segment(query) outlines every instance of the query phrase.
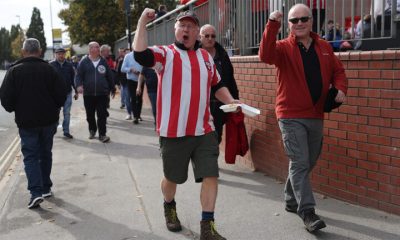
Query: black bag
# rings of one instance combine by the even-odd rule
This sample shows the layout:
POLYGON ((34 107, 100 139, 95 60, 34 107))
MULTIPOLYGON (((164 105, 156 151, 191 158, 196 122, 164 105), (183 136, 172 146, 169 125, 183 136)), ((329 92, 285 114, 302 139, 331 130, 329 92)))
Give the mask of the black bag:
POLYGON ((334 109, 337 108, 342 105, 342 103, 334 101, 338 93, 338 89, 332 86, 329 90, 324 106, 324 112, 330 112, 334 109))

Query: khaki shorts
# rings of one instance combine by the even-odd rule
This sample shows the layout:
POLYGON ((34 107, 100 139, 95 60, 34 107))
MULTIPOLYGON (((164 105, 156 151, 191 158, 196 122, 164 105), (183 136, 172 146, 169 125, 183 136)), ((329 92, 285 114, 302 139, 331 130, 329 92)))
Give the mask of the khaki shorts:
POLYGON ((196 182, 201 182, 204 177, 219 177, 218 159, 219 153, 219 149, 215 131, 201 136, 188 136, 176 138, 172 138, 160 137, 160 147, 163 164, 164 175, 168 180, 178 184, 184 183, 188 177, 188 166, 190 161, 191 161, 196 182))

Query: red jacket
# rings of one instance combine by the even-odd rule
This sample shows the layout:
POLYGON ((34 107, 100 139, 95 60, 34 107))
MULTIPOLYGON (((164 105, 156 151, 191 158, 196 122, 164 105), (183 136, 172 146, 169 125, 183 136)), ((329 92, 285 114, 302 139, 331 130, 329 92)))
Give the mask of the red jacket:
POLYGON ((324 115, 323 108, 331 82, 337 89, 343 91, 346 95, 347 89, 347 80, 343 66, 339 60, 334 54, 332 48, 329 43, 322 39, 316 34, 312 32, 310 34, 313 39, 315 50, 319 59, 322 79, 322 91, 321 96, 314 106, 306 80, 300 51, 294 35, 290 35, 288 38, 277 41, 276 36, 280 27, 280 22, 276 21, 268 21, 263 37, 260 44, 259 56, 261 61, 270 64, 274 64, 277 68, 277 75, 278 79, 277 83, 276 112, 277 118, 312 118, 323 119, 324 115))
POLYGON ((234 164, 236 159, 236 155, 244 156, 249 148, 246 131, 244 123, 244 115, 241 111, 237 113, 228 113, 226 116, 227 120, 225 124, 225 132, 226 136, 225 147, 225 162, 229 164, 234 164))

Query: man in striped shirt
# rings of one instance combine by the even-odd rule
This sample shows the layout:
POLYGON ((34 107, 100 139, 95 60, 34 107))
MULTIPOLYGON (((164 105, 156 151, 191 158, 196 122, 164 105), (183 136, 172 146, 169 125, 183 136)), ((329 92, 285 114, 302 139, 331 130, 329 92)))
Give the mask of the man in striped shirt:
POLYGON ((209 107, 210 92, 212 87, 216 92, 215 96, 224 104, 239 103, 230 94, 227 88, 223 86, 212 58, 206 50, 199 48, 199 21, 194 13, 190 11, 180 13, 176 19, 175 28, 175 43, 168 46, 157 46, 148 48, 146 24, 155 18, 155 10, 145 8, 139 20, 134 42, 135 59, 143 66, 152 67, 157 71, 159 79, 157 105, 157 131, 160 136, 160 146, 163 163, 164 177, 161 183, 162 192, 164 196, 164 210, 167 228, 171 231, 181 231, 181 225, 176 213, 176 204, 174 200, 177 184, 183 184, 187 179, 189 160, 192 164, 196 182, 202 182, 200 201, 202 206, 202 215, 200 240, 221 240, 225 239, 215 231, 214 220, 214 211, 218 187, 217 180, 219 173, 217 160, 219 152, 217 140, 209 107))

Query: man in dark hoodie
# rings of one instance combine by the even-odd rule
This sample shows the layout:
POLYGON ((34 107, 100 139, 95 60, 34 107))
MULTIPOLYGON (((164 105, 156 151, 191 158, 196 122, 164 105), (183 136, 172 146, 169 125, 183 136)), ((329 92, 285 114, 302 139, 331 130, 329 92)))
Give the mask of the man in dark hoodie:
POLYGON ((89 54, 82 59, 78 66, 75 80, 75 84, 79 93, 83 94, 84 98, 84 104, 86 112, 87 121, 89 125, 89 139, 94 139, 97 129, 99 130, 99 140, 104 143, 109 141, 111 139, 106 134, 106 120, 108 116, 107 108, 108 96, 111 93, 112 98, 114 98, 116 90, 113 78, 113 74, 105 59, 100 56, 100 45, 96 42, 89 42, 89 54), (97 111, 97 123, 95 116, 97 111))
MULTIPOLYGON (((239 93, 236 82, 234 77, 234 73, 232 64, 228 55, 224 48, 216 41, 216 31, 215 27, 209 24, 201 26, 200 33, 200 37, 201 47, 209 52, 211 56, 212 56, 218 72, 220 74, 221 80, 228 89, 233 98, 239 99, 239 93)), ((210 100, 210 109, 213 119, 215 130, 218 136, 218 142, 220 143, 222 139, 223 126, 226 122, 225 118, 225 114, 219 107, 224 104, 215 97, 215 91, 212 90, 210 100)))
POLYGON ((22 50, 23 58, 12 65, 5 77, 2 85, 0 89, 0 98, 2 106, 9 112, 15 112, 15 120, 19 129, 19 133, 21 140, 21 148, 24 158, 25 171, 28 181, 28 189, 32 195, 27 208, 33 208, 38 207, 45 197, 50 197, 52 194, 51 190, 52 184, 50 177, 52 165, 52 155, 53 137, 56 132, 59 118, 60 108, 63 106, 66 99, 67 89, 65 82, 51 65, 39 58, 41 53, 40 44, 38 40, 33 38, 29 38, 24 41, 22 50))

